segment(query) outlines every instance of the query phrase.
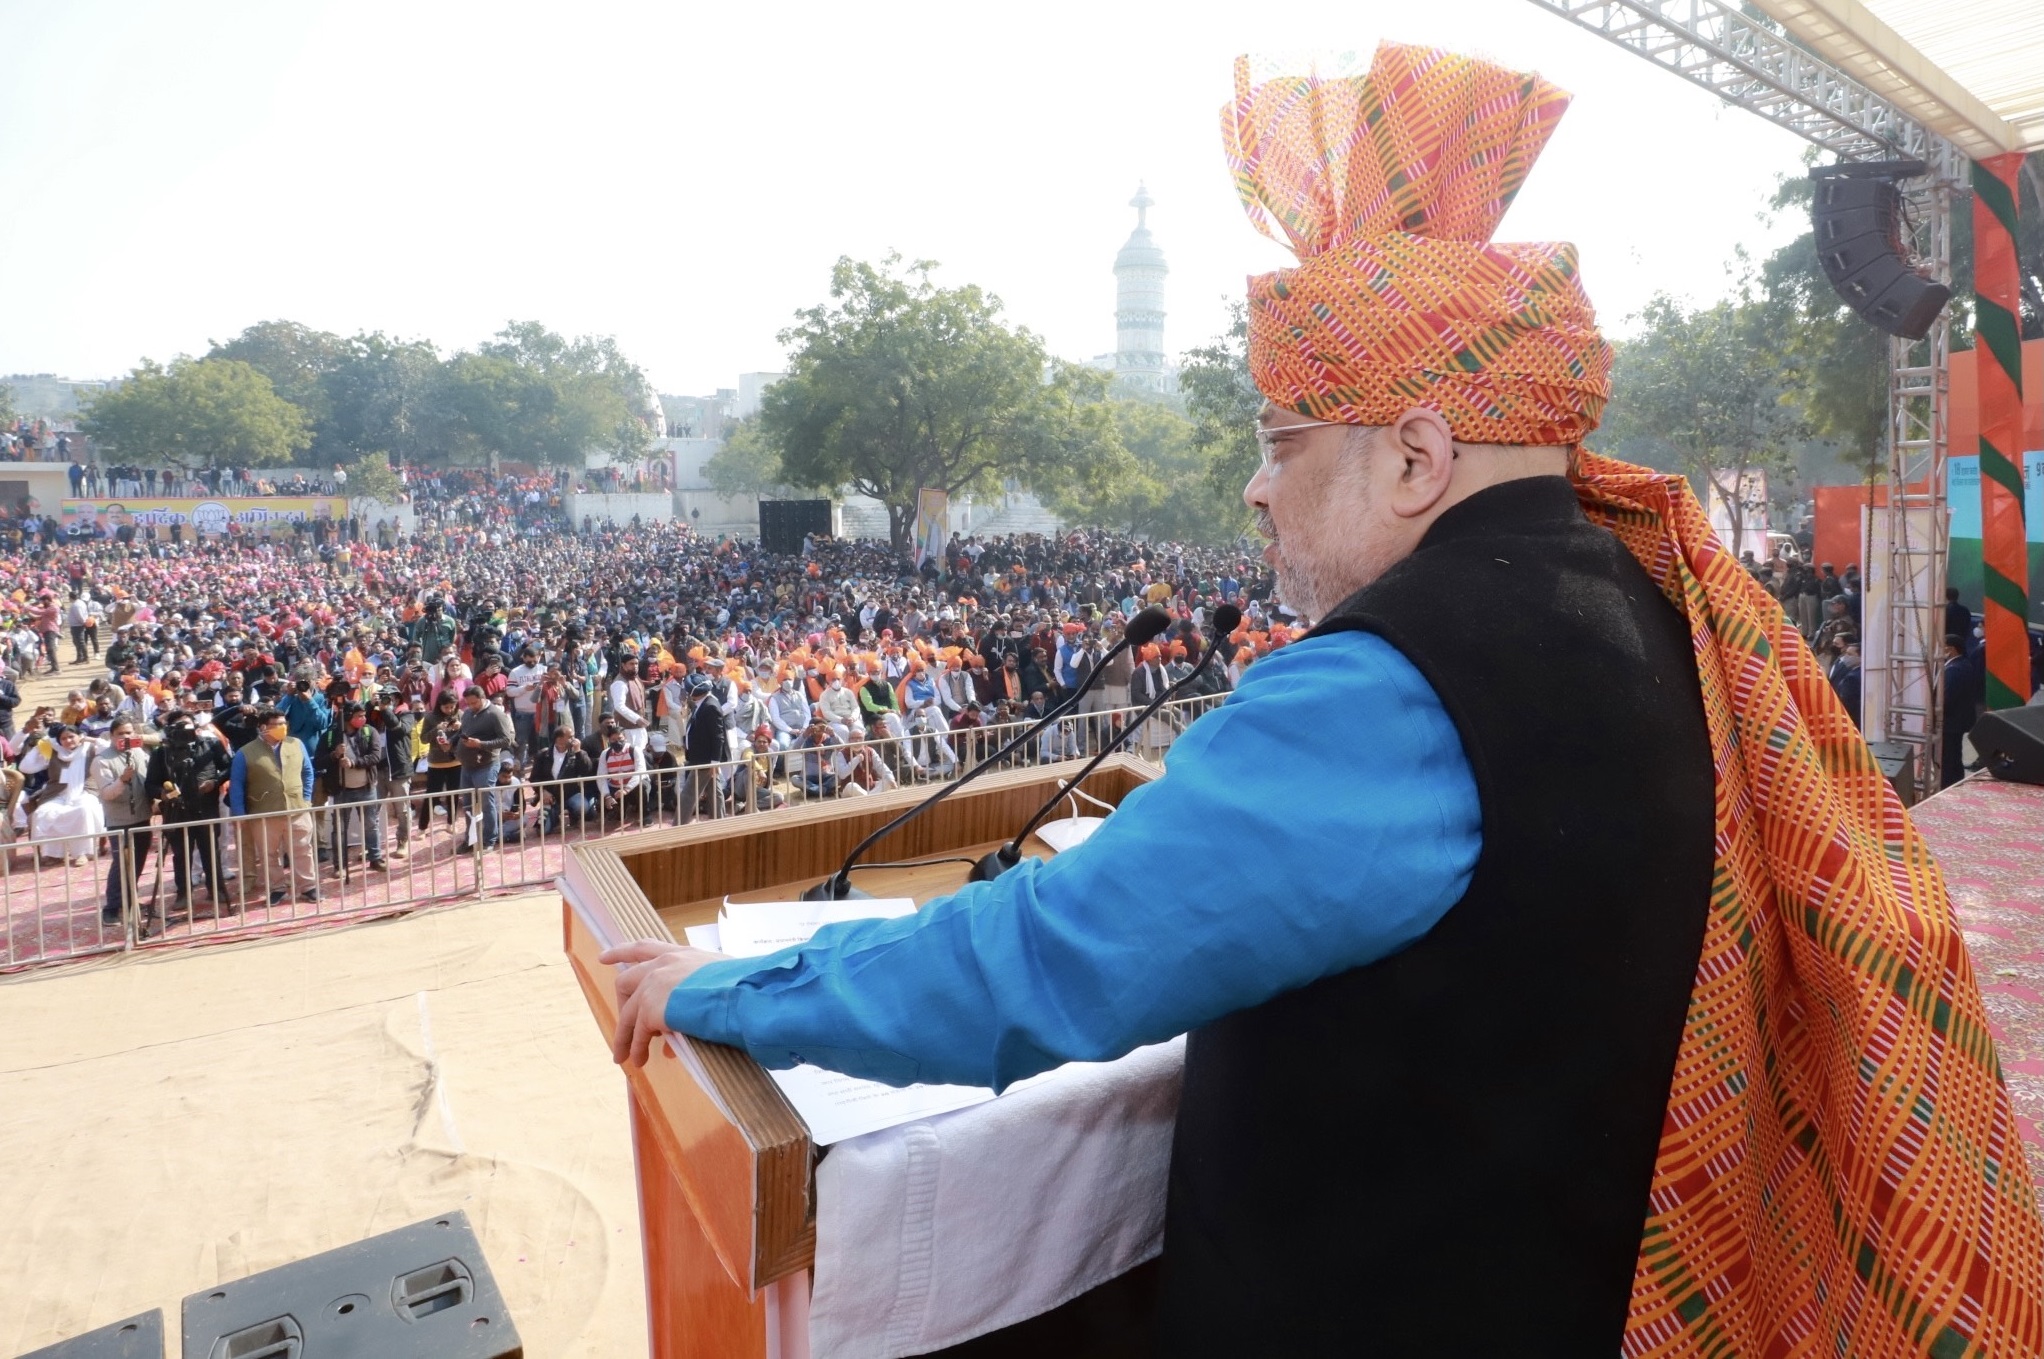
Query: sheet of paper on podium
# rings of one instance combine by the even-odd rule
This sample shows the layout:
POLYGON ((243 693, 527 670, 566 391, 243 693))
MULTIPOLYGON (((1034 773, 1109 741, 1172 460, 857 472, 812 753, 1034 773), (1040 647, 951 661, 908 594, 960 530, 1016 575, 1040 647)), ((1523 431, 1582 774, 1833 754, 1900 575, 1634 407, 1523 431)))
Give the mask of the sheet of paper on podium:
MULTIPOLYGON (((812 1142, 821 1146, 994 1099, 991 1088, 944 1085, 915 1085, 897 1088, 806 1065, 768 1072, 808 1126, 812 1142)), ((832 902, 725 903, 717 925, 687 928, 688 943, 739 957, 760 956, 806 940, 825 924, 868 918, 891 918, 912 914, 917 907, 909 898, 878 898, 832 902)))

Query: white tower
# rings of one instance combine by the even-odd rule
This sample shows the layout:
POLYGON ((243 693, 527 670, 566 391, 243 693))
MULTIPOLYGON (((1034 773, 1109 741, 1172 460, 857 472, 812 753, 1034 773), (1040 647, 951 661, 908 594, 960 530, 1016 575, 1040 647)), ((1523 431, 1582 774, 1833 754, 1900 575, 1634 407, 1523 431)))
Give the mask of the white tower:
POLYGON ((1141 184, 1129 205, 1137 209, 1139 222, 1116 257, 1113 269, 1117 282, 1117 341, 1113 367, 1119 382, 1155 391, 1170 390, 1171 381, 1164 336, 1164 283, 1169 271, 1162 251, 1156 246, 1146 223, 1147 209, 1154 201, 1141 184))

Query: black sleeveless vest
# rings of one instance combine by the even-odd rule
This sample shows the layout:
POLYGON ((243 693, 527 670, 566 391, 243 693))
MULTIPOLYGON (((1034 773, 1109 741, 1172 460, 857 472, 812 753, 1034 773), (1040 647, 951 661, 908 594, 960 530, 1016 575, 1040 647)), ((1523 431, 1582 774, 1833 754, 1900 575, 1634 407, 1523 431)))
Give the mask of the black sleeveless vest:
POLYGON ((1349 599, 1314 631, 1370 630, 1396 646, 1432 684, 1456 725, 1479 790, 1483 845, 1468 892, 1427 935, 1402 952, 1226 1017, 1191 1034, 1172 1165, 1159 1322, 1163 1355, 1382 1356, 1603 1359, 1618 1353, 1669 1087, 1714 878, 1714 777, 1688 628, 1623 545, 1585 519, 1563 477, 1504 482, 1445 511, 1413 554, 1349 599))

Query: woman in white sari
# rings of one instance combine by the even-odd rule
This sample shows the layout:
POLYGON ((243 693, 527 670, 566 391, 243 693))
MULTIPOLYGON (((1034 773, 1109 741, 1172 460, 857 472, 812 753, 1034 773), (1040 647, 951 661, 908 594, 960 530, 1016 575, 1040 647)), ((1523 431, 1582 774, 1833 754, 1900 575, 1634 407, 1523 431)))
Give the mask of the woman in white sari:
POLYGON ((20 767, 26 775, 48 770, 48 780, 30 817, 29 838, 40 841, 39 856, 44 859, 67 859, 74 865, 97 856, 98 843, 105 830, 102 802, 87 788, 87 771, 102 743, 81 736, 76 729, 57 724, 21 758, 20 767))

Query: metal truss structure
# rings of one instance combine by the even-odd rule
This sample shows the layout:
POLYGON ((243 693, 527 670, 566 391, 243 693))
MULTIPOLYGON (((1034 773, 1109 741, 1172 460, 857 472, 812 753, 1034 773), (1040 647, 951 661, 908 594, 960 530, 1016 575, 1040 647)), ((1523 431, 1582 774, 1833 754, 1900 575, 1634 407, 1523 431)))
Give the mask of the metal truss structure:
MULTIPOLYGON (((1930 174, 1905 185, 1912 239, 1904 242, 1926 273, 1949 285, 1952 195, 1966 187, 1970 162, 1964 152, 1901 111, 1894 103, 1811 53, 1758 13, 1714 0, 1531 0, 1623 48, 1849 161, 1922 160, 1930 174)), ((1942 611, 1948 529, 1944 500, 1949 409, 1949 319, 1942 312, 1924 341, 1892 340, 1889 392, 1888 502, 1883 516, 1880 560, 1864 564, 1885 586, 1868 599, 1881 616, 1861 619, 1867 654, 1882 672, 1863 696, 1866 731, 1913 748, 1920 788, 1936 790, 1942 665, 1942 611)))

